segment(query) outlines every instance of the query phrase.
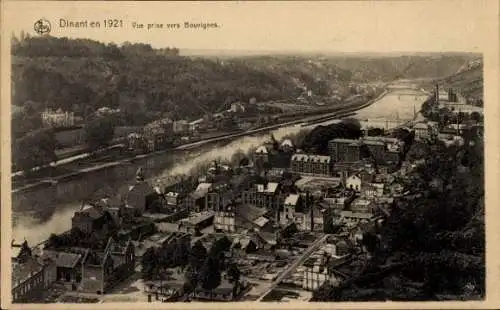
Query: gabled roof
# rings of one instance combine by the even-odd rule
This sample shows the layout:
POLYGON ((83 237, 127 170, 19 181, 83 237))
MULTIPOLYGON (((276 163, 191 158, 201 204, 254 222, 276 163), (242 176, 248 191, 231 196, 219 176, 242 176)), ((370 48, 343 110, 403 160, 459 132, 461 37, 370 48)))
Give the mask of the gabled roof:
POLYGON ((79 253, 73 253, 60 251, 44 250, 43 255, 55 261, 57 267, 72 268, 74 268, 79 261, 88 253, 88 249, 83 255, 79 253))
POLYGON ((297 205, 298 199, 299 199, 299 195, 297 194, 289 194, 285 200, 284 204, 287 205, 293 205, 293 206, 297 205))
POLYGON ((273 182, 268 182, 267 185, 261 184, 257 184, 257 192, 266 193, 275 193, 279 185, 279 183, 273 182))
POLYGON ((331 140, 328 142, 341 143, 356 143, 359 141, 355 139, 347 139, 341 138, 337 138, 332 140, 331 140))
POLYGON ((289 139, 285 139, 281 144, 282 147, 286 146, 291 147, 293 147, 293 144, 291 140, 289 139))
POLYGON ((260 146, 256 149, 255 153, 259 153, 266 154, 268 153, 268 151, 266 147, 267 146, 260 146))
POLYGON ((104 215, 104 211, 101 207, 96 205, 85 204, 83 205, 82 205, 79 211, 75 212, 75 216, 87 216, 92 219, 97 219, 103 216, 104 215))

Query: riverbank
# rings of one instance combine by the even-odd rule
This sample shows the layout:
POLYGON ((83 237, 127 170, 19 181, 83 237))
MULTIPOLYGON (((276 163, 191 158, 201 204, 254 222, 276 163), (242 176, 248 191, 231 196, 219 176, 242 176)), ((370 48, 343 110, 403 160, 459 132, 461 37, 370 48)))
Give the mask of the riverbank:
POLYGON ((238 133, 221 135, 213 138, 185 144, 171 149, 138 155, 120 160, 109 162, 101 162, 91 167, 82 168, 43 180, 39 180, 33 183, 24 185, 20 187, 12 189, 12 193, 21 193, 27 191, 40 189, 49 186, 62 182, 84 176, 85 174, 116 166, 129 164, 135 160, 140 159, 145 159, 167 153, 173 151, 181 151, 190 150, 201 146, 251 135, 264 133, 273 130, 284 127, 303 124, 311 125, 317 123, 333 118, 344 117, 348 114, 357 110, 365 108, 375 102, 380 98, 384 96, 385 92, 375 99, 358 106, 346 108, 320 116, 312 116, 278 124, 263 127, 238 133))

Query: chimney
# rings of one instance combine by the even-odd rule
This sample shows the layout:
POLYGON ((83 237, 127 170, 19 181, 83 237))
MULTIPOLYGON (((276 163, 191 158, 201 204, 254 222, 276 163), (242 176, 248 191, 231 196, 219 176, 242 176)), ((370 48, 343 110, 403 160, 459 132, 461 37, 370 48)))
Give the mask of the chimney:
POLYGON ((436 104, 439 104, 439 87, 437 83, 435 86, 435 98, 436 104))
POLYGON ((309 192, 307 192, 306 195, 306 203, 308 208, 309 206, 310 211, 311 229, 312 232, 314 228, 314 219, 313 204, 311 202, 311 197, 309 192))

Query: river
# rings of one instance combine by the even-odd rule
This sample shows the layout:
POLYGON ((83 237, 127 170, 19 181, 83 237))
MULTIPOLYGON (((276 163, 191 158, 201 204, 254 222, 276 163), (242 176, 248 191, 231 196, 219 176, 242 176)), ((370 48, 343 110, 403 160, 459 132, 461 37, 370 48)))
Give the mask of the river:
MULTIPOLYGON (((25 239, 32 245, 46 239, 52 233, 60 233, 67 230, 71 227, 71 218, 74 212, 80 207, 81 201, 100 191, 111 193, 122 192, 133 182, 138 167, 143 167, 149 181, 154 184, 160 183, 164 185, 168 184, 173 176, 187 174, 193 169, 218 158, 230 159, 234 153, 240 150, 245 152, 260 145, 268 138, 270 134, 260 134, 238 138, 228 143, 220 143, 216 145, 206 145, 196 149, 162 154, 138 160, 131 164, 118 166, 89 173, 80 178, 55 184, 41 189, 16 193, 12 195, 13 238, 17 240, 25 239)), ((354 117, 360 120, 363 126, 375 126, 384 127, 388 125, 387 121, 393 121, 413 118, 414 110, 418 111, 428 95, 409 84, 402 86, 398 84, 391 88, 388 93, 370 106, 357 112, 354 117)), ((311 129, 319 125, 325 125, 337 121, 333 120, 319 124, 306 126, 296 125, 278 129, 271 132, 277 139, 281 139, 285 136, 295 134, 304 128, 311 129)), ((396 122, 390 122, 389 126, 395 126, 396 122)))

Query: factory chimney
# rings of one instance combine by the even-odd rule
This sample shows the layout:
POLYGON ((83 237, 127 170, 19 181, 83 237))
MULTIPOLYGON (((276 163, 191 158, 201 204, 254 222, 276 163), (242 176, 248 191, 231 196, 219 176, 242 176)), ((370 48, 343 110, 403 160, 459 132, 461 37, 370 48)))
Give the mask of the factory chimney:
POLYGON ((439 104, 439 87, 437 83, 435 86, 435 100, 436 104, 439 104))

